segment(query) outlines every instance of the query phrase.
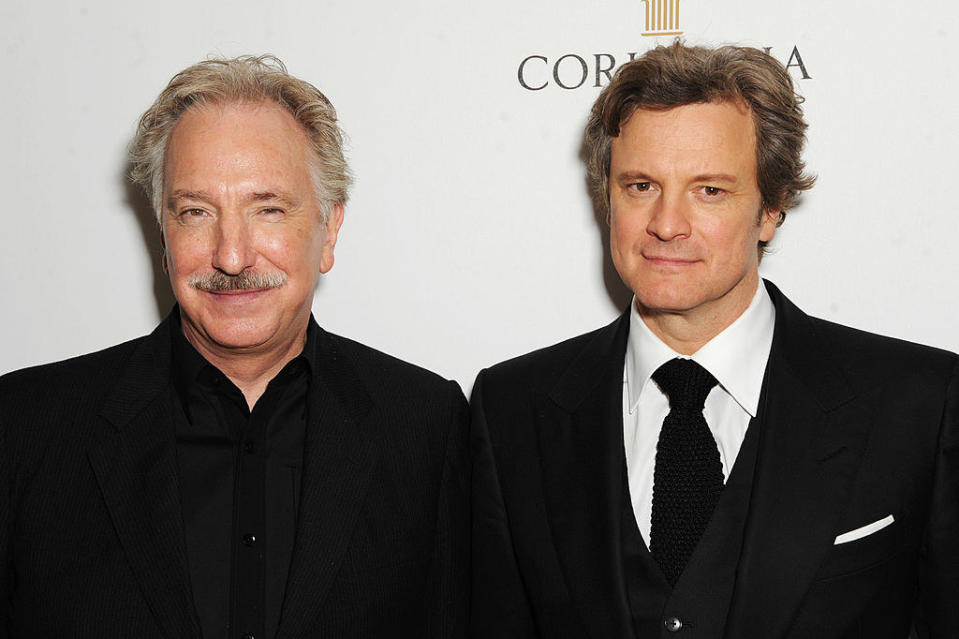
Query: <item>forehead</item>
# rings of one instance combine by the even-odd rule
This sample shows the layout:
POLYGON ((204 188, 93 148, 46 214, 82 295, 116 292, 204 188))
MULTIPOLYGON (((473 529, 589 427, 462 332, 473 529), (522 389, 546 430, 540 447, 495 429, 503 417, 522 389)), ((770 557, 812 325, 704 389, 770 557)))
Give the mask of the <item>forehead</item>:
POLYGON ((619 135, 611 141, 611 164, 638 162, 652 166, 664 163, 716 170, 715 164, 728 164, 727 170, 733 168, 747 170, 755 168, 756 135, 752 111, 741 103, 726 101, 690 104, 663 110, 637 109, 621 126, 619 135))
POLYGON ((164 167, 168 186, 171 180, 189 175, 195 178, 205 176, 225 180, 261 174, 266 179, 280 177, 296 180, 308 174, 309 140, 302 127, 287 110, 273 103, 230 103, 191 106, 179 119, 170 136, 165 155, 164 167))

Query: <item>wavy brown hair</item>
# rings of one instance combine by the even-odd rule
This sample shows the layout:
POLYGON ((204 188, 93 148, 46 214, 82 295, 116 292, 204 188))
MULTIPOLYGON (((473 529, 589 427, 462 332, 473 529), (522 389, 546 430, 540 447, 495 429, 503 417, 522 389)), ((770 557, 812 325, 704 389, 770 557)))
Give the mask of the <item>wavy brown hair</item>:
POLYGON ((336 112, 329 100, 314 86, 289 74, 281 60, 271 55, 243 56, 230 59, 209 59, 191 66, 175 75, 153 104, 140 118, 136 135, 130 147, 131 178, 144 189, 154 209, 158 223, 162 218, 162 202, 165 153, 171 132, 180 118, 190 107, 234 103, 275 103, 288 111, 303 128, 309 138, 313 159, 310 169, 319 205, 325 219, 336 203, 344 204, 347 200, 352 178, 343 154, 343 134, 337 122, 336 112))
POLYGON ((806 173, 802 155, 807 125, 801 108, 802 98, 796 94, 790 75, 780 63, 761 50, 749 47, 725 46, 714 48, 687 46, 678 40, 668 46, 659 46, 619 68, 608 86, 602 91, 593 105, 585 133, 584 145, 590 189, 596 205, 606 214, 609 209, 608 185, 611 143, 630 116, 638 109, 664 110, 688 104, 729 101, 742 103, 749 107, 755 126, 757 179, 765 210, 780 211, 778 225, 783 223, 787 211, 798 203, 800 194, 813 186, 816 177, 806 173))

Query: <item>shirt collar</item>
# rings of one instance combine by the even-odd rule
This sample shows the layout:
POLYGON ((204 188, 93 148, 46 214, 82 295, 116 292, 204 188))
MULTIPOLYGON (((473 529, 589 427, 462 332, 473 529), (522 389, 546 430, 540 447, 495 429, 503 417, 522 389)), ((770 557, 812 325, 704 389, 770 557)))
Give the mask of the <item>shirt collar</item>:
MULTIPOLYGON (((771 347, 775 323, 775 309, 764 285, 759 285, 750 305, 737 319, 688 358, 694 360, 708 370, 732 398, 752 417, 756 416, 766 364, 771 347)), ((637 309, 634 297, 630 307, 630 325, 625 362, 624 381, 627 385, 630 414, 635 411, 642 392, 656 370, 670 359, 687 357, 677 353, 658 338, 643 321, 637 309)))

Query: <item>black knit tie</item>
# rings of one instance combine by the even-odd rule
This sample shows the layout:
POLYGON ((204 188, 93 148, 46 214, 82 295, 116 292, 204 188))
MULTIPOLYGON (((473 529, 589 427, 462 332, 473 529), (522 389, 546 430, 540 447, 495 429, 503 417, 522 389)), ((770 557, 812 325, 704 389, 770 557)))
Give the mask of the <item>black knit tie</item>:
POLYGON ((692 360, 676 358, 662 365, 653 375, 653 379, 669 398, 670 411, 664 419, 658 442, 655 464, 650 538, 650 550, 671 585, 675 584, 706 528, 723 488, 723 474, 718 448, 702 414, 705 399, 717 381, 708 371, 692 360))

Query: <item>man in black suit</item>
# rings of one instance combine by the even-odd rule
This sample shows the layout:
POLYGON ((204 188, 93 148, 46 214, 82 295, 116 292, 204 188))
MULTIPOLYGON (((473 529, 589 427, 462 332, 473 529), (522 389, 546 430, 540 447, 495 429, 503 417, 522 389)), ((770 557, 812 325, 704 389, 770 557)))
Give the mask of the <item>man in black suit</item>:
POLYGON ((677 41, 623 66, 595 102, 585 136, 591 182, 608 219, 613 263, 635 297, 624 315, 607 327, 481 371, 473 392, 473 561, 472 628, 474 637, 655 637, 791 639, 906 638, 913 624, 919 637, 959 638, 959 391, 954 354, 851 329, 807 316, 757 273, 763 248, 812 179, 804 175, 801 154, 806 126, 789 76, 779 63, 756 49, 687 47, 677 41))
POLYGON ((131 153, 134 179, 144 185, 156 211, 164 246, 163 261, 179 305, 152 334, 88 356, 8 374, 0 382, 0 637, 246 638, 279 637, 453 637, 465 635, 468 579, 468 471, 466 402, 457 384, 318 327, 310 312, 319 275, 330 270, 350 180, 334 108, 316 88, 291 76, 273 57, 202 61, 175 76, 141 120, 131 153))

